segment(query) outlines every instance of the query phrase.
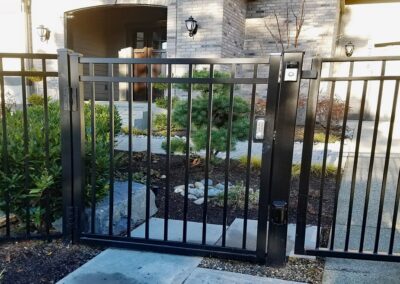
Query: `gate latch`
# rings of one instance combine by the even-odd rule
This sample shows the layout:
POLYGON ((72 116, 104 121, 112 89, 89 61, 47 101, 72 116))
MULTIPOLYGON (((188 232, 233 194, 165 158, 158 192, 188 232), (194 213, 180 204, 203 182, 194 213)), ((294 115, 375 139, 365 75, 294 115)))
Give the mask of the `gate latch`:
POLYGON ((257 116, 259 117, 255 117, 253 129, 253 142, 258 143, 260 143, 264 141, 265 125, 266 124, 265 117, 261 116, 257 116))
POLYGON ((287 213, 288 209, 287 202, 280 200, 276 200, 278 201, 273 201, 271 207, 271 220, 273 224, 280 225, 285 225, 287 222, 287 213))

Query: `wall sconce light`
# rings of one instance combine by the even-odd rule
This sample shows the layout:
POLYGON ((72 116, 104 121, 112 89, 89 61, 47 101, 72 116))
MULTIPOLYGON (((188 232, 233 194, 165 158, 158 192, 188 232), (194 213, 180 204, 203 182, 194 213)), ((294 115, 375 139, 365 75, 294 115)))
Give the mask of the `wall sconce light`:
POLYGON ((189 36, 192 37, 197 33, 198 25, 196 20, 191 16, 186 20, 185 21, 186 27, 189 32, 189 36))
POLYGON ((354 45, 350 40, 349 42, 345 44, 345 53, 347 57, 351 57, 354 51, 354 45))
POLYGON ((44 42, 49 40, 50 36, 50 30, 43 25, 41 25, 37 27, 37 31, 41 41, 44 42))

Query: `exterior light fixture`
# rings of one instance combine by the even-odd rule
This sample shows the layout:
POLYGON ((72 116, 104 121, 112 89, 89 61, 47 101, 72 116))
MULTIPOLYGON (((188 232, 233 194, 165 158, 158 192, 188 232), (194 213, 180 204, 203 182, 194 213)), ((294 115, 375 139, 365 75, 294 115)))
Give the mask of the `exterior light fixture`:
POLYGON ((354 51, 354 44, 350 41, 346 44, 345 45, 345 53, 347 57, 351 57, 354 51))
POLYGON ((50 30, 43 25, 41 25, 37 27, 37 32, 39 36, 41 41, 44 42, 49 40, 50 36, 50 30))
POLYGON ((194 37, 194 36, 197 32, 198 26, 197 22, 191 15, 186 21, 185 19, 185 24, 188 31, 189 31, 189 35, 190 37, 194 37))

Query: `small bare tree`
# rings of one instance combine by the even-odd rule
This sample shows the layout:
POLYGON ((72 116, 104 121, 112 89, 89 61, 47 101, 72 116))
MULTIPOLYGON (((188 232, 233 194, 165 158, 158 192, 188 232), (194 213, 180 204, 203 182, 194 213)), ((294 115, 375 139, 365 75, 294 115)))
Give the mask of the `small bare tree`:
POLYGON ((305 4, 306 0, 302 0, 300 7, 297 12, 293 7, 292 2, 289 8, 289 1, 287 1, 286 6, 286 18, 283 20, 285 25, 286 31, 286 49, 284 44, 283 33, 282 20, 280 20, 276 11, 273 11, 273 16, 277 31, 274 33, 270 25, 268 20, 268 16, 264 18, 264 23, 265 27, 275 42, 277 49, 281 49, 283 51, 291 46, 293 37, 293 47, 297 48, 299 44, 299 37, 304 23, 305 17, 305 4), (290 23, 291 21, 290 16, 293 16, 294 21, 295 25, 294 30, 294 34, 292 35, 290 28, 290 23))

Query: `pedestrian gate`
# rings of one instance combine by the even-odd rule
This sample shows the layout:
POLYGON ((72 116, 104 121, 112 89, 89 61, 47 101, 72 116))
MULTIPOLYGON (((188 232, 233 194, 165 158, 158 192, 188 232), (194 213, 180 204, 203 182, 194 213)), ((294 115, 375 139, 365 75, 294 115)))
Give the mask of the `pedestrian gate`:
POLYGON ((265 261, 266 253, 278 262, 285 258, 285 250, 287 223, 287 204, 290 182, 294 132, 303 53, 291 53, 272 55, 263 59, 152 59, 89 58, 63 49, 59 54, 59 65, 63 137, 63 164, 65 218, 64 229, 76 241, 196 255, 218 255, 233 258, 265 261), (124 154, 127 158, 126 189, 128 196, 126 203, 127 214, 124 234, 116 230, 116 180, 116 160, 118 139, 115 135, 116 124, 115 103, 116 90, 125 84, 128 109, 127 131, 131 134, 133 129, 132 112, 136 102, 132 100, 134 96, 134 84, 147 83, 148 93, 145 137, 146 151, 139 162, 134 156, 135 141, 133 135, 127 135, 128 145, 124 154), (230 233, 228 219, 229 212, 231 156, 233 146, 237 139, 237 120, 240 104, 243 100, 236 95, 240 86, 242 96, 247 95, 251 101, 244 123, 249 126, 246 135, 248 142, 246 149, 247 157, 244 164, 243 205, 241 222, 233 239, 230 233), (109 190, 106 226, 95 220, 99 218, 96 201, 96 169, 99 165, 96 140, 102 134, 96 132, 96 91, 102 83, 107 88, 109 96, 108 104, 110 133, 106 140, 109 160, 109 190), (186 139, 181 174, 183 178, 183 200, 181 208, 181 219, 170 219, 174 187, 179 185, 171 178, 172 156, 172 110, 173 92, 176 88, 186 90, 184 107, 186 112, 184 135, 186 139), (153 100, 155 87, 165 85, 166 103, 166 126, 164 179, 155 186, 152 175, 154 163, 154 113, 153 100), (212 163, 216 162, 212 152, 217 142, 213 136, 220 119, 224 119, 226 137, 218 138, 224 141, 224 159, 219 159, 220 167, 224 168, 224 175, 220 181, 223 186, 220 196, 222 206, 219 214, 220 224, 217 228, 208 221, 210 214, 210 201, 208 194, 211 187, 212 163), (189 198, 192 183, 191 142, 200 130, 204 133, 204 197, 201 206, 201 220, 190 221, 192 202, 189 198), (259 188, 258 213, 255 220, 250 220, 249 213, 251 193, 250 182, 253 140, 263 143, 259 157, 262 161, 259 188), (135 195, 133 170, 136 164, 145 160, 145 194, 143 210, 143 225, 135 230, 132 213, 135 195), (205 97, 206 107, 202 113, 205 127, 196 126, 198 113, 194 113, 201 96, 205 97), (164 210, 152 217, 153 192, 162 196, 157 205, 164 210), (135 65, 147 66, 147 76, 134 76, 135 65), (272 221, 267 229, 268 209, 270 200, 275 208, 272 221), (223 102, 217 101, 222 87, 228 90, 223 102), (121 76, 116 70, 123 65, 128 74, 121 76), (85 125, 84 115, 91 115, 90 125, 85 125), (165 75, 157 76, 155 70, 165 69, 165 75), (84 101, 84 93, 91 99, 88 103, 84 101), (201 95, 195 91, 206 89, 201 95), (106 230, 101 231, 97 226, 103 226, 106 230), (250 231, 250 224, 257 226, 250 231), (184 70, 178 77, 179 70, 184 70))

